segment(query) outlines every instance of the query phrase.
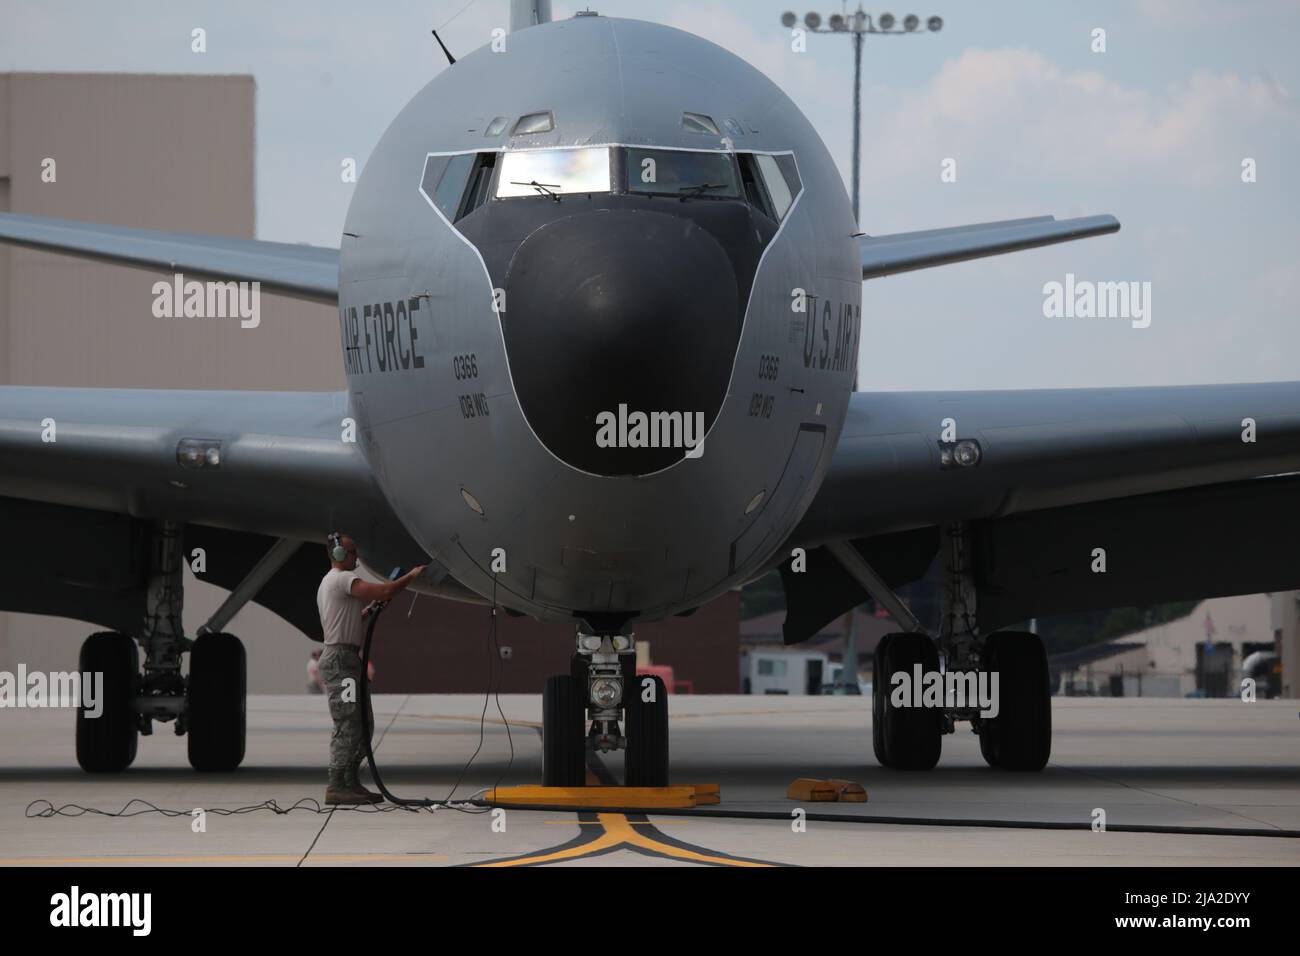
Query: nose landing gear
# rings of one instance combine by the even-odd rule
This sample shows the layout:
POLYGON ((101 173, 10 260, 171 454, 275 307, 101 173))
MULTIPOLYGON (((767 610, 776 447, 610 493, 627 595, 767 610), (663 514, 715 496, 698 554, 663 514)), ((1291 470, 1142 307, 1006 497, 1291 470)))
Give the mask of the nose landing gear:
POLYGON ((668 786, 668 693, 662 679, 654 676, 637 677, 635 670, 635 647, 632 635, 579 635, 569 674, 550 677, 543 692, 543 786, 580 787, 586 783, 586 750, 602 752, 624 749, 624 783, 628 786, 668 786))

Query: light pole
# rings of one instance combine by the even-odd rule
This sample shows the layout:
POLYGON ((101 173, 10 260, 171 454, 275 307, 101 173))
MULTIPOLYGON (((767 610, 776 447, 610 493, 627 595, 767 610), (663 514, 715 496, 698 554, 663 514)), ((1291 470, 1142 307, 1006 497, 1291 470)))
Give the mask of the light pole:
MULTIPOLYGON (((833 14, 828 18, 826 27, 822 27, 822 17, 816 12, 808 12, 804 18, 805 30, 814 33, 837 33, 851 35, 853 39, 855 59, 853 111, 853 157, 852 205, 855 223, 860 229, 859 206, 861 99, 861 73, 864 35, 907 35, 922 32, 937 32, 942 29, 943 21, 938 15, 929 17, 922 31, 920 18, 910 13, 900 22, 890 13, 880 14, 877 26, 860 5, 854 14, 833 14)), ((794 28, 799 18, 792 12, 785 12, 780 19, 785 28, 794 28)))

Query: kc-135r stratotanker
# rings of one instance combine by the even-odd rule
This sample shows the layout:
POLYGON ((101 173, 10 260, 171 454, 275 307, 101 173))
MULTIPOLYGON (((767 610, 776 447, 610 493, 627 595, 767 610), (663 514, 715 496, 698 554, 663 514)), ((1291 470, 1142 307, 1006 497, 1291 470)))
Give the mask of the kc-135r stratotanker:
POLYGON ((272 393, 7 387, 0 390, 0 525, 25 551, 0 577, 0 608, 92 620, 106 629, 83 646, 82 668, 106 673, 107 714, 78 722, 78 760, 90 771, 125 768, 154 720, 176 720, 196 768, 233 769, 244 757, 243 645, 221 630, 238 608, 255 599, 319 639, 314 596, 330 529, 350 532, 374 567, 428 562, 422 590, 576 626, 572 673, 551 678, 544 692, 544 781, 581 785, 585 745, 624 749, 627 783, 668 781, 667 702, 661 685, 629 686, 637 623, 683 614, 777 567, 787 590, 786 641, 800 642, 870 594, 903 629, 883 640, 874 660, 878 692, 898 670, 996 671, 1001 684, 996 718, 969 707, 905 708, 874 694, 874 753, 887 767, 932 768, 955 721, 970 720, 991 766, 1038 770, 1050 755, 1050 700, 1045 650, 1033 634, 999 629, 1041 614, 1300 587, 1292 543, 1300 530, 1300 384, 966 392, 855 392, 858 356, 873 319, 862 315, 862 280, 1117 231, 1114 217, 1033 218, 878 237, 858 234, 839 172, 814 128, 774 83, 737 57, 694 35, 649 23, 587 15, 523 29, 446 67, 400 112, 374 150, 354 192, 339 250, 0 215, 0 239, 26 246, 217 280, 258 281, 262 287, 337 305, 345 393, 272 393), (181 561, 196 546, 221 556, 206 575, 232 596, 192 641, 180 628, 181 561), (940 622, 929 634, 896 593, 939 562, 940 622))

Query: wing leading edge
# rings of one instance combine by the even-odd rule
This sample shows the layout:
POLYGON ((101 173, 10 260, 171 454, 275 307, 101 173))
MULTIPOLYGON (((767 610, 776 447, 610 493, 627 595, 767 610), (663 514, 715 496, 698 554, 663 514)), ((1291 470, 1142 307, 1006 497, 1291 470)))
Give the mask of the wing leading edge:
POLYGON ((391 531, 398 527, 358 445, 342 440, 341 422, 349 413, 346 393, 51 388, 0 386, 0 496, 154 519, 161 518, 312 541, 333 527, 391 531))
POLYGON ((182 273, 191 277, 227 281, 260 282, 264 291, 281 293, 308 300, 336 304, 338 292, 338 250, 327 248, 226 237, 158 231, 17 214, 0 214, 0 242, 100 261, 182 273))
POLYGON ((1003 221, 874 237, 866 236, 859 239, 863 279, 868 279, 1006 253, 1117 232, 1121 224, 1111 215, 1100 215, 1063 220, 1048 216, 1003 221))
POLYGON ((794 538, 803 541, 835 540, 941 524, 1300 471, 1300 382, 1233 385, 1072 389, 855 393, 827 476, 794 538), (979 442, 980 460, 971 467, 943 467, 940 440, 944 419, 953 419, 956 438, 979 442))

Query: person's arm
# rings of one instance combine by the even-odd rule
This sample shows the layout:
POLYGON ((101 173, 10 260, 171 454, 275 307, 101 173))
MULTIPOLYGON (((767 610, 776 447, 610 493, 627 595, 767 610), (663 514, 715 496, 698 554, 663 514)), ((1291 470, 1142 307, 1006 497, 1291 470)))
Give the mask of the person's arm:
POLYGON ((407 587, 411 581, 418 577, 425 570, 425 566, 421 565, 414 568, 398 579, 380 584, 370 582, 358 577, 352 581, 349 594, 354 597, 368 601, 387 602, 396 594, 407 587))

